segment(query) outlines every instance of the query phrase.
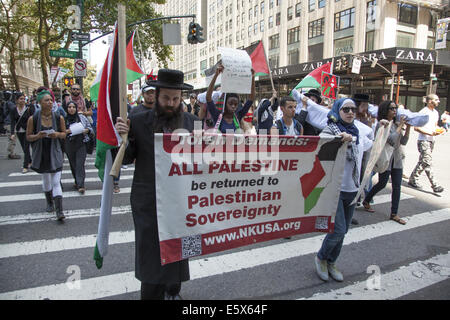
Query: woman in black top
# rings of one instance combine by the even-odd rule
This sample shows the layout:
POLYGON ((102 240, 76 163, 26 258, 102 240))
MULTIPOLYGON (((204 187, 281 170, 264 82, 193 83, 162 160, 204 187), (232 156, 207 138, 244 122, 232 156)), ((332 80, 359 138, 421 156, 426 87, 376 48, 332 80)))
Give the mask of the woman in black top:
POLYGON ((27 120, 28 122, 29 117, 33 115, 35 110, 33 106, 34 105, 26 106, 25 95, 22 93, 17 93, 15 98, 16 106, 12 111, 10 115, 11 121, 11 139, 15 139, 17 135, 24 154, 23 168, 22 173, 27 173, 31 163, 30 149, 30 145, 26 138, 27 120))
POLYGON ((94 133, 89 121, 83 114, 77 112, 77 105, 74 101, 70 101, 67 103, 66 130, 67 135, 65 143, 65 150, 68 157, 70 166, 75 182, 75 187, 79 192, 80 194, 84 194, 85 190, 84 181, 85 183, 85 162, 87 154, 86 146, 85 142, 88 142, 89 139, 93 139, 94 133), (80 134, 73 135, 71 131, 71 126, 76 124, 80 122, 83 127, 83 132, 80 134))
POLYGON ((52 111, 53 101, 52 96, 48 90, 44 89, 37 94, 37 100, 41 107, 33 116, 28 119, 27 128, 27 140, 32 143, 32 162, 31 169, 42 174, 43 184, 43 190, 45 194, 47 202, 47 212, 53 211, 53 200, 55 204, 57 219, 61 221, 65 218, 62 207, 62 191, 60 182, 63 163, 63 153, 61 148, 60 139, 65 139, 66 135, 64 118, 58 113, 52 111))

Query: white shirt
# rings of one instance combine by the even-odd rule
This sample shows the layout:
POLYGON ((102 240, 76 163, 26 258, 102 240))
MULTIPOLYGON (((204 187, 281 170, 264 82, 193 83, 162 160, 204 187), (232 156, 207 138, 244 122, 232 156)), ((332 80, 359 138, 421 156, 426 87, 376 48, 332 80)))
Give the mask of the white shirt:
MULTIPOLYGON (((425 107, 418 112, 420 113, 429 115, 429 120, 426 124, 426 125, 422 127, 424 130, 434 132, 436 129, 436 123, 438 122, 439 118, 439 114, 437 110, 435 109, 431 110, 429 107, 425 107)), ((417 140, 434 141, 434 136, 425 135, 421 133, 420 133, 417 140)))
POLYGON ((291 136, 295 136, 296 134, 294 125, 294 121, 293 120, 290 126, 285 125, 287 129, 285 135, 291 136))

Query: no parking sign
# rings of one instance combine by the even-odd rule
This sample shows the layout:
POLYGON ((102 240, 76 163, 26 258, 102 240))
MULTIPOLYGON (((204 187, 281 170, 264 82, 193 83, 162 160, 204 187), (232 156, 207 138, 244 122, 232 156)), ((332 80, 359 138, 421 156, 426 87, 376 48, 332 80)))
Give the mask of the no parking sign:
POLYGON ((74 75, 77 77, 86 77, 87 75, 87 60, 83 59, 75 59, 74 68, 74 75))

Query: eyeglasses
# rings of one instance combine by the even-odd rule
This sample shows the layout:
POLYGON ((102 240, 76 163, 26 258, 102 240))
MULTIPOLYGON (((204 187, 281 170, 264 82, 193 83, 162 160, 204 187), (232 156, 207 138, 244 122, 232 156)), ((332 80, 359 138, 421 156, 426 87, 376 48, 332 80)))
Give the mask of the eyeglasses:
POLYGON ((392 111, 395 111, 399 108, 397 107, 389 107, 388 109, 392 111))
POLYGON ((357 108, 355 107, 343 107, 341 110, 345 113, 347 114, 348 113, 351 111, 355 114, 357 110, 357 108))

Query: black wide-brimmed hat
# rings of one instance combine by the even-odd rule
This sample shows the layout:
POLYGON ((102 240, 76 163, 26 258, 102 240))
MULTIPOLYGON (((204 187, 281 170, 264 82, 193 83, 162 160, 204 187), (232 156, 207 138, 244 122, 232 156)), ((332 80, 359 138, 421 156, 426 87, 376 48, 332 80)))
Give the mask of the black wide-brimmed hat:
POLYGON ((157 80, 146 81, 149 86, 153 86, 159 88, 177 89, 182 90, 192 90, 194 86, 184 83, 184 74, 182 71, 170 69, 161 69, 158 71, 158 75, 157 80))
POLYGON ((352 99, 357 102, 369 102, 369 95, 365 94, 354 94, 353 98, 352 99))
POLYGON ((309 97, 313 96, 317 98, 318 99, 318 103, 319 105, 322 101, 321 94, 319 90, 315 89, 310 89, 307 93, 303 94, 308 97, 309 97))

